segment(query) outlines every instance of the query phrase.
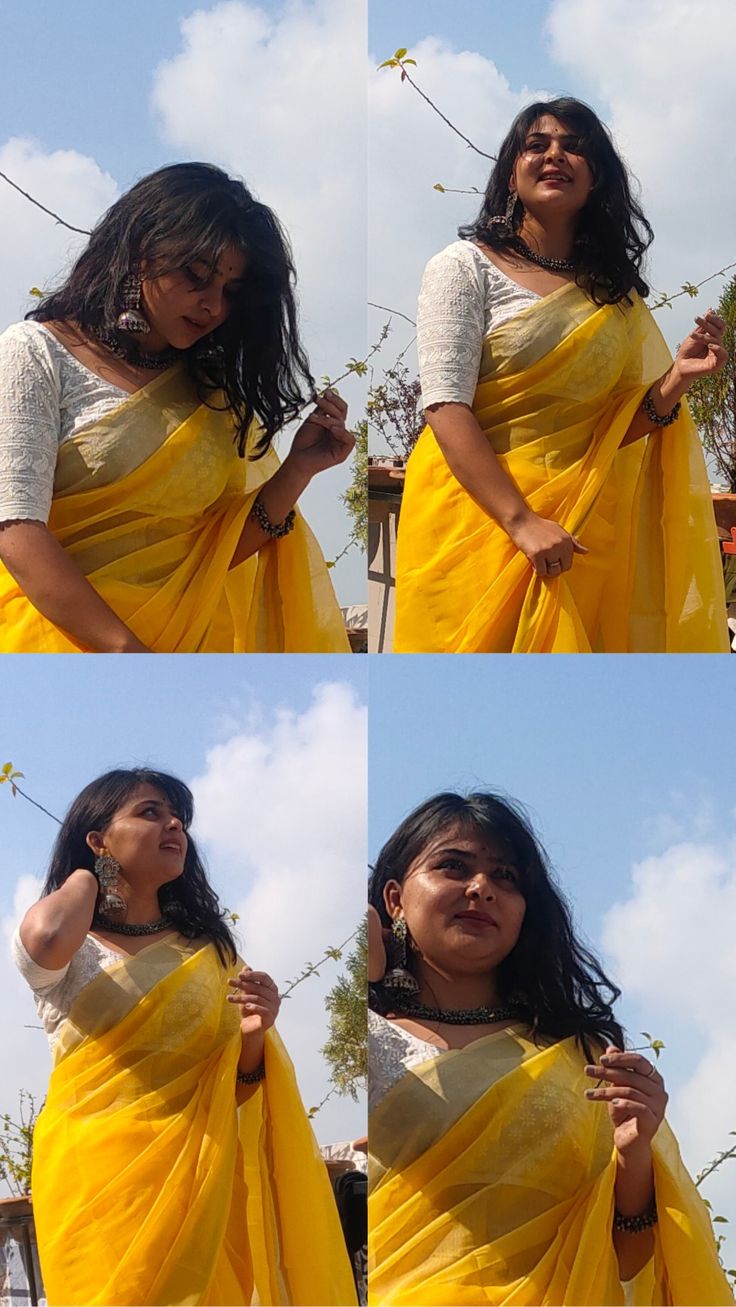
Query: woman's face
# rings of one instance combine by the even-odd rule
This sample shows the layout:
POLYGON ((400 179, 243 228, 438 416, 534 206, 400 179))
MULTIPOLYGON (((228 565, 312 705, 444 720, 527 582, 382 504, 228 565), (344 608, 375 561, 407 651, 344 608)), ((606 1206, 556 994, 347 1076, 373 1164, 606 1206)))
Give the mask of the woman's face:
POLYGON ((140 784, 118 809, 104 831, 90 832, 87 837, 88 846, 96 853, 104 849, 119 862, 124 878, 134 887, 153 884, 158 887, 182 875, 188 842, 181 818, 172 808, 170 802, 162 792, 149 784, 140 784))
POLYGON ((403 912, 411 936, 421 956, 446 975, 491 972, 512 952, 518 940, 527 906, 520 887, 519 872, 502 846, 472 826, 456 823, 448 827, 433 839, 411 864, 401 885, 392 880, 385 888, 386 906, 392 918, 403 912))
POLYGON ((510 181, 510 188, 516 191, 525 209, 536 216, 553 215, 574 215, 582 209, 587 201, 594 179, 590 165, 581 153, 578 138, 574 132, 553 116, 545 115, 532 124, 526 135, 525 145, 516 160, 510 181))
POLYGON ((215 271, 212 275, 206 264, 196 261, 177 271, 157 276, 146 276, 147 264, 143 266, 141 306, 152 331, 142 341, 147 350, 170 347, 187 349, 221 325, 229 315, 233 299, 241 288, 246 266, 245 254, 233 246, 226 249, 220 257, 215 271))

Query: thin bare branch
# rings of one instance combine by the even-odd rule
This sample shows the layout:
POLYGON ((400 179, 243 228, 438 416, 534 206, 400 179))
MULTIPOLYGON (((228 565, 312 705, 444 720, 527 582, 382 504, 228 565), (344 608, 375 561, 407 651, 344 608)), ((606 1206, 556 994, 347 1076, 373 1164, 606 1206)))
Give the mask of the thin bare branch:
POLYGON ((418 86, 409 73, 403 60, 398 58, 396 62, 401 69, 402 79, 408 81, 415 91, 432 109, 458 137, 464 141, 469 148, 482 157, 495 162, 497 161, 496 156, 486 153, 478 147, 453 124, 424 91, 418 86))
POLYGON ((370 301, 368 306, 401 318, 416 327, 416 322, 405 314, 397 310, 380 305, 370 301))
POLYGON ((88 236, 92 233, 86 229, 81 229, 70 224, 26 192, 4 173, 0 171, 0 177, 14 189, 35 206, 53 218, 59 224, 76 233, 83 234, 88 236))

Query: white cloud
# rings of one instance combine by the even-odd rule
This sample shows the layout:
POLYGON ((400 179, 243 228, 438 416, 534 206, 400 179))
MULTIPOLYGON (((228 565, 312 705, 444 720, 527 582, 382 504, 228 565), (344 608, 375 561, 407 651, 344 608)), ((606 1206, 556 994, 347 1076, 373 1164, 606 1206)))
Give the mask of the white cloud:
MULTIPOLYGON (((300 713, 284 708, 270 720, 253 720, 207 754, 206 772, 192 782, 197 804, 197 834, 208 849, 210 864, 224 902, 239 913, 244 955, 252 966, 269 971, 281 985, 297 976, 306 962, 316 963, 327 947, 340 945, 355 929, 365 905, 367 748, 366 743, 367 713, 347 684, 328 683, 316 688, 312 704, 300 713)), ((319 1101, 327 1088, 326 1067, 318 1051, 328 1036, 323 1000, 339 972, 334 963, 328 963, 321 975, 304 981, 284 1004, 279 1024, 297 1066, 302 1092, 310 1103, 319 1101)), ((316 1121, 320 1139, 360 1133, 364 1115, 353 1103, 332 1101, 316 1121)))
MULTIPOLYGON (((50 288, 61 278, 85 244, 86 238, 59 225, 0 178, 0 329, 21 318, 34 303, 28 292, 33 287, 50 288)), ((38 142, 24 138, 12 138, 0 147, 0 170, 21 188, 73 226, 89 229, 118 196, 115 181, 91 159, 72 149, 46 153, 38 142)))
MULTIPOLYGON (((736 843, 714 839, 678 843, 634 866, 628 895, 609 909, 604 921, 601 942, 628 1003, 637 1003, 651 1032, 666 1034, 662 1068, 666 1081, 671 1073, 668 1115, 679 1138, 685 1160, 696 1172, 734 1141, 728 1134, 736 1129, 736 1110, 733 1089, 736 1078, 736 1016, 733 999, 736 988, 736 954, 733 947, 733 931, 736 918, 736 843)), ((731 1162, 706 1183, 705 1193, 722 1213, 736 1216, 736 1173, 731 1162)))

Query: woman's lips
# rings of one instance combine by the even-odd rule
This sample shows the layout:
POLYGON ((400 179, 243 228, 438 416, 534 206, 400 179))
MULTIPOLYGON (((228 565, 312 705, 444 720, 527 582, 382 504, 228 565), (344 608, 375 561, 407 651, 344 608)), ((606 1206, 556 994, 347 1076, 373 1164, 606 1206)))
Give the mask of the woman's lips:
POLYGON ((486 914, 481 912, 470 911, 470 912, 456 914, 456 919, 469 923, 479 929, 486 929, 490 927, 497 928, 498 924, 493 918, 486 914))

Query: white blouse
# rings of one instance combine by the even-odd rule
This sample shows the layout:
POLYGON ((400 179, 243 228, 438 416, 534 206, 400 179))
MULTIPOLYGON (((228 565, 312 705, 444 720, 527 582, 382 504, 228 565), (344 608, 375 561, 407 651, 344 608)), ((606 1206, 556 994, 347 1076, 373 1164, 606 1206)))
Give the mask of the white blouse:
POLYGON ((369 1008, 368 1015, 368 1101, 369 1111, 376 1107, 389 1090, 399 1081, 411 1066, 418 1065, 442 1054, 447 1051, 406 1031, 369 1008))
POLYGON ((0 521, 23 520, 48 521, 52 498, 59 445, 78 431, 118 407, 129 398, 129 393, 98 376, 78 360, 41 322, 21 321, 7 328, 0 336, 0 521))
POLYGON ((33 992, 38 1014, 48 1038, 52 1052, 56 1042, 59 1027, 68 1014, 75 1000, 88 983, 120 960, 121 954, 105 945, 93 935, 88 934, 80 948, 65 967, 55 970, 41 967, 31 958, 21 939, 19 926, 11 939, 11 954, 16 965, 33 992))
POLYGON ((490 331, 539 300, 540 295, 519 285, 506 275, 471 241, 457 240, 430 259, 424 271, 418 302, 417 336, 422 408, 445 402, 472 403, 478 380, 483 340, 490 331))

